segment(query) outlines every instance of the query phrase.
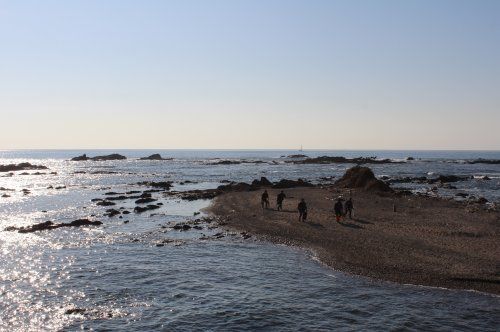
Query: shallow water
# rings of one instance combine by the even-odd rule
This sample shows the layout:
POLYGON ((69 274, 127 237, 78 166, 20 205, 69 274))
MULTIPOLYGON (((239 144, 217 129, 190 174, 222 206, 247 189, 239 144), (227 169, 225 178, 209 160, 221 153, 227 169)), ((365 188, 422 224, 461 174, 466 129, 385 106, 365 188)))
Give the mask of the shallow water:
MULTIPOLYGON (((320 265, 309 252, 250 239, 245 240, 238 234, 229 234, 219 239, 210 236, 223 231, 201 223, 202 229, 182 232, 170 228, 177 223, 194 219, 193 214, 208 205, 208 201, 185 202, 154 194, 164 205, 151 213, 123 215, 123 219, 102 217, 105 208, 89 202, 93 198, 101 198, 106 191, 122 192, 147 188, 133 185, 141 180, 198 181, 189 185, 175 184, 175 190, 217 187, 223 179, 246 181, 262 176, 275 180, 282 178, 306 178, 314 181, 324 176, 337 176, 352 165, 285 165, 279 157, 292 151, 163 151, 162 155, 176 157, 173 161, 150 162, 133 160, 110 162, 68 162, 67 158, 78 155, 81 151, 0 151, 0 164, 26 161, 47 166, 58 175, 17 175, 0 178, 0 187, 16 190, 7 192, 12 197, 0 199, 0 330, 21 331, 94 329, 99 330, 206 330, 361 330, 463 330, 496 331, 500 323, 500 297, 471 291, 461 291, 395 284, 347 275, 320 265), (27 225, 48 220, 65 222, 92 215, 105 223, 99 228, 68 228, 29 234, 3 231, 4 227, 27 225), (206 162, 218 158, 257 159, 280 164, 248 164, 224 166, 207 166, 206 162), (49 185, 67 187, 59 190, 46 189, 49 185), (29 188, 32 194, 23 195, 20 189, 29 188), (88 174, 112 170, 114 174, 88 174), (79 169, 87 174, 74 174, 79 169)), ((493 179, 486 184, 476 179, 459 184, 461 191, 474 193, 492 200, 499 198, 500 165, 456 164, 448 161, 471 158, 500 158, 499 153, 433 153, 403 152, 378 152, 379 157, 404 158, 409 155, 428 159, 407 164, 373 166, 376 174, 415 176, 425 173, 487 175, 493 179)), ((307 155, 373 155, 375 152, 330 152, 318 151, 307 155)), ((121 151, 129 157, 141 157, 157 151, 121 151)), ((134 208, 133 200, 119 203, 116 207, 134 208)), ((110 151, 89 151, 87 155, 106 154, 110 151)))

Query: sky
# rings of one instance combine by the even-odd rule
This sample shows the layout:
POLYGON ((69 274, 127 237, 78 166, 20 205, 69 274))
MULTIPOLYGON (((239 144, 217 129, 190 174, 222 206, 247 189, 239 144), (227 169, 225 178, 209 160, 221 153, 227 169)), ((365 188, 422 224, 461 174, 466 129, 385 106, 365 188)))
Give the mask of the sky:
POLYGON ((364 0, 302 0, 190 0, 168 1, 88 0, 0 1, 0 149, 92 149, 96 148, 235 149, 296 149, 303 145, 304 149, 462 149, 500 150, 500 1, 472 0, 364 0))

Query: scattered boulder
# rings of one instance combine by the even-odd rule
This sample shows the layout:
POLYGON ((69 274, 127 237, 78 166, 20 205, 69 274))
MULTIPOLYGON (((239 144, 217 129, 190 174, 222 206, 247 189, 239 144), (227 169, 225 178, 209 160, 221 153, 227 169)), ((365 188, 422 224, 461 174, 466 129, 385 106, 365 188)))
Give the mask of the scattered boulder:
POLYGON ((106 209, 106 214, 103 215, 110 217, 111 217, 121 214, 121 212, 115 209, 108 209, 107 211, 106 209))
POLYGON ((147 198, 141 198, 135 201, 136 204, 145 204, 157 201, 157 199, 154 199, 149 197, 147 198))
POLYGON ((336 182, 336 185, 346 188, 362 188, 369 191, 387 192, 391 192, 392 190, 389 185, 382 181, 377 179, 371 169, 367 167, 356 166, 347 170, 343 177, 336 182))
POLYGON ((138 206, 135 207, 134 210, 135 213, 141 213, 150 210, 158 209, 161 207, 158 205, 148 205, 144 207, 138 206))
POLYGON ((138 159, 141 160, 171 160, 174 158, 161 158, 163 157, 159 154, 154 154, 147 157, 143 157, 138 159))
POLYGON ((23 170, 36 170, 49 169, 45 166, 41 165, 33 165, 27 162, 26 163, 14 164, 4 165, 0 165, 0 172, 25 171, 23 170))
POLYGON ((96 203, 96 205, 101 206, 112 206, 116 205, 116 203, 109 201, 105 200, 101 200, 96 203))

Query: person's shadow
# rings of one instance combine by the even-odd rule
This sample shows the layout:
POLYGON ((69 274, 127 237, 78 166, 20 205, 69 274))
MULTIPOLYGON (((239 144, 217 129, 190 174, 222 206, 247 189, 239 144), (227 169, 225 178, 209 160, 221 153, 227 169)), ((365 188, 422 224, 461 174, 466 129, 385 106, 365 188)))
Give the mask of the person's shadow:
POLYGON ((307 224, 313 227, 318 228, 324 228, 324 226, 322 224, 318 223, 311 222, 307 222, 307 224))
POLYGON ((364 229, 364 227, 356 224, 344 222, 339 222, 337 223, 341 225, 342 226, 347 227, 355 229, 364 229))
POLYGON ((373 224, 373 223, 362 219, 358 219, 354 218, 351 220, 364 224, 373 224))

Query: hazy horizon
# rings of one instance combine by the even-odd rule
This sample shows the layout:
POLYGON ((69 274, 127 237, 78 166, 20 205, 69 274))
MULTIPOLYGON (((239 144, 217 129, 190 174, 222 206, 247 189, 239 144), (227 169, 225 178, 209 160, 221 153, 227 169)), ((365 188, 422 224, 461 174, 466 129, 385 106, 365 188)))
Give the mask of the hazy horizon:
POLYGON ((305 150, 500 150, 500 1, 312 1, 150 1, 146 2, 124 1, 0 1, 0 146, 1 150, 24 149, 205 149, 298 150, 302 144, 305 150))

